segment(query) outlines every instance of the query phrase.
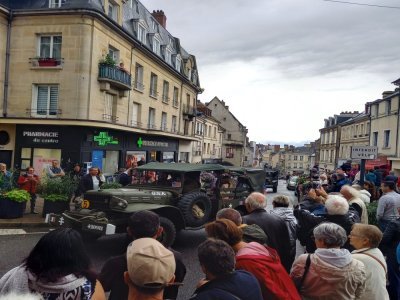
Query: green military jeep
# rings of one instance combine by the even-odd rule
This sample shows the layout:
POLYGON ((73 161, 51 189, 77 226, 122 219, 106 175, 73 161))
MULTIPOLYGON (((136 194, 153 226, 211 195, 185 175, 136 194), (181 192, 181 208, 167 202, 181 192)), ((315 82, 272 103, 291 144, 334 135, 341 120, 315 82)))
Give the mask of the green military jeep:
MULTIPOLYGON (((65 212, 62 216, 62 223, 95 236, 117 232, 125 232, 128 218, 134 212, 145 210, 151 210, 158 214, 164 230, 161 240, 166 246, 170 246, 174 242, 177 231, 184 229, 195 229, 214 219, 218 210, 225 207, 231 207, 245 213, 244 200, 250 193, 256 191, 263 192, 263 187, 265 180, 265 171, 261 169, 254 169, 230 167, 214 164, 186 164, 180 163, 170 164, 153 162, 136 168, 132 180, 133 184, 122 188, 85 192, 81 210, 70 212, 65 212)), ((59 223, 60 216, 52 215, 49 223, 59 223)))

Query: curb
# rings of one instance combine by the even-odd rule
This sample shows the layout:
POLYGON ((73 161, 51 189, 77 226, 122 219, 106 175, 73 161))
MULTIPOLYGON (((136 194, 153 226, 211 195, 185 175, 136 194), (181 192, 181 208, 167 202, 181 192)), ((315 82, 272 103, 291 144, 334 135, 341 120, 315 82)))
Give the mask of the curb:
POLYGON ((51 227, 49 224, 42 222, 29 223, 17 222, 12 222, 8 223, 0 223, 0 229, 20 228, 30 228, 51 227))

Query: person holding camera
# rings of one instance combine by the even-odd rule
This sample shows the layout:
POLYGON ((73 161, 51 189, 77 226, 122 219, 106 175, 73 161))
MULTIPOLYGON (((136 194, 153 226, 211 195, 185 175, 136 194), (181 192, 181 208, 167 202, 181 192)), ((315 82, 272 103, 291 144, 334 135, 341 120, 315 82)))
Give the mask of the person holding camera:
POLYGON ((39 183, 39 179, 38 175, 34 174, 34 168, 30 166, 26 169, 26 173, 22 175, 20 175, 17 182, 20 188, 25 190, 29 193, 31 197, 30 202, 31 208, 30 213, 33 214, 39 214, 35 211, 36 197, 37 199, 36 190, 39 183))

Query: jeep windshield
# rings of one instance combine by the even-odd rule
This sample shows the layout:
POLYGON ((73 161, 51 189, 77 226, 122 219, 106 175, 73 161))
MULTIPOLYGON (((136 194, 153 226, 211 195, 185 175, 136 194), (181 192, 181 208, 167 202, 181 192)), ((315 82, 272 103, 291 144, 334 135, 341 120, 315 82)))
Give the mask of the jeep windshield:
POLYGON ((177 188, 182 188, 182 174, 180 173, 164 171, 144 171, 134 170, 132 176, 132 184, 135 185, 160 186, 162 187, 177 188))

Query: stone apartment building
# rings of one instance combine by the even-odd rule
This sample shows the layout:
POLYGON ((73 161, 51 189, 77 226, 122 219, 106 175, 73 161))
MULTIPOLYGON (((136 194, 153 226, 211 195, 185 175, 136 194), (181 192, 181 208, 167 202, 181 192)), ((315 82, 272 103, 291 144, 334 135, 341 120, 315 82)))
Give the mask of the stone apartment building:
POLYGON ((285 153, 285 173, 296 174, 303 174, 309 172, 310 168, 314 167, 315 161, 315 143, 311 143, 300 147, 290 147, 285 153))
POLYGON ((336 169, 338 165, 339 152, 341 136, 341 124, 346 121, 359 115, 359 112, 343 112, 338 115, 334 115, 334 116, 324 120, 324 127, 320 129, 320 144, 319 163, 319 167, 328 170, 332 171, 336 169))
POLYGON ((218 162, 222 161, 222 140, 224 129, 220 126, 220 122, 212 116, 212 111, 204 104, 199 101, 198 100, 197 105, 198 115, 196 119, 195 128, 195 136, 197 140, 193 145, 193 163, 204 162, 218 162))
POLYGON ((369 146, 370 140, 369 134, 370 130, 370 119, 368 111, 366 111, 342 123, 341 124, 340 146, 339 151, 338 161, 338 165, 342 164, 348 160, 351 160, 351 147, 356 146, 369 146))
POLYGON ((166 30, 166 17, 162 11, 149 12, 138 0, 99 0, 85 1, 63 0, 24 0, 16 1, 0 0, 0 54, 0 110, 0 160, 19 169, 32 165, 38 170, 53 159, 60 159, 64 168, 77 162, 89 162, 103 169, 104 173, 113 173, 131 159, 139 159, 163 161, 191 161, 193 145, 196 141, 194 123, 197 114, 196 109, 197 95, 202 92, 198 75, 196 59, 181 46, 180 40, 166 30))
MULTIPOLYGON (((373 163, 383 165, 390 165, 393 170, 400 174, 400 157, 399 120, 400 107, 399 102, 399 88, 394 91, 388 91, 383 93, 382 98, 369 103, 367 103, 370 113, 370 129, 369 142, 371 146, 378 146, 378 159, 373 163)), ((400 79, 393 82, 397 87, 400 87, 400 79)))
POLYGON ((222 159, 236 166, 243 166, 245 159, 246 154, 245 149, 247 145, 247 128, 229 111, 229 107, 221 100, 216 97, 214 97, 210 102, 206 103, 207 107, 212 110, 212 116, 218 120, 225 131, 222 142, 222 159))

